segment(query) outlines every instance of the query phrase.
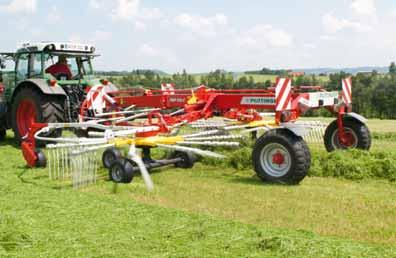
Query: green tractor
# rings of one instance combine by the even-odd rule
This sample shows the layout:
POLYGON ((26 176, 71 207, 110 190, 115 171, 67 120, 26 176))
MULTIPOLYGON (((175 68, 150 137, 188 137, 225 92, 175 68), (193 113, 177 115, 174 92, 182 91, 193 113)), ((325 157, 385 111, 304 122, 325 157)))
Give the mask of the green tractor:
MULTIPOLYGON (((89 89, 94 86, 106 85, 110 92, 117 90, 108 80, 95 78, 92 62, 93 58, 97 56, 93 46, 81 44, 48 42, 33 44, 27 43, 15 52, 9 53, 0 53, 0 140, 4 138, 8 128, 14 131, 15 139, 19 142, 26 136, 32 123, 75 122, 79 120, 80 110, 89 89)), ((59 131, 55 131, 50 134, 59 134, 59 131)))

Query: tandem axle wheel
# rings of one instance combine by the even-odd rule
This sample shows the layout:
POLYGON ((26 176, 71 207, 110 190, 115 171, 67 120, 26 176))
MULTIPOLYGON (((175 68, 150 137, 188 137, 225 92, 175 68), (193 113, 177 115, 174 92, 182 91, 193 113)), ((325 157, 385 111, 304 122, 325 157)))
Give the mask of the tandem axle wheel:
MULTIPOLYGON (((107 149, 103 154, 102 159, 103 165, 109 169, 109 176, 110 180, 116 183, 122 183, 126 184, 131 182, 136 174, 140 172, 139 166, 133 161, 131 159, 122 157, 121 153, 117 148, 112 147, 107 149)), ((144 148, 143 153, 144 157, 142 159, 144 163, 145 168, 149 171, 153 169, 159 168, 171 165, 173 165, 178 168, 192 168, 197 160, 197 157, 193 154, 189 152, 185 152, 177 151, 173 152, 169 159, 157 160, 152 159, 150 153, 150 148, 144 148)))

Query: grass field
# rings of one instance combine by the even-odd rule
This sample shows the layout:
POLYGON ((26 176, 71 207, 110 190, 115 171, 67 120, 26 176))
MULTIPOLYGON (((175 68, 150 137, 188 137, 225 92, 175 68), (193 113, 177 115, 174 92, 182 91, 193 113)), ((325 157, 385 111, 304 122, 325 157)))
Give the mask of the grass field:
MULTIPOLYGON (((335 178, 308 177, 298 186, 263 185, 250 169, 237 170, 230 168, 225 169, 198 163, 191 171, 171 168, 160 170, 152 174, 156 189, 153 193, 146 192, 142 179, 138 177, 129 185, 116 185, 104 180, 83 190, 73 190, 68 184, 49 180, 45 170, 39 169, 30 170, 25 168, 19 151, 12 143, 11 135, 0 145, 0 257, 396 257, 396 184, 386 180, 369 180, 353 181, 335 178)), ((396 133, 396 121, 369 120, 369 127, 373 132, 386 133, 396 133)), ((381 139, 374 141, 373 151, 388 151, 396 154, 396 142, 381 139)), ((313 153, 323 151, 322 145, 312 145, 313 153)))

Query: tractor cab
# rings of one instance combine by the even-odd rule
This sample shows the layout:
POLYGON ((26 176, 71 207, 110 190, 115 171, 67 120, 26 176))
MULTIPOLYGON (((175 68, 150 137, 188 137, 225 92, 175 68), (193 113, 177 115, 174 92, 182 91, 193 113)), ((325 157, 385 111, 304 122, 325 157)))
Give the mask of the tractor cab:
POLYGON ((0 53, 0 137, 3 129, 12 128, 17 140, 21 140, 27 133, 33 122, 71 122, 78 121, 80 109, 90 89, 105 86, 106 90, 111 91, 117 90, 115 86, 104 79, 95 77, 92 62, 97 55, 93 46, 88 44, 79 44, 66 42, 62 43, 56 42, 43 42, 39 43, 24 43, 16 52, 8 53, 0 53))
POLYGON ((22 80, 28 78, 34 78, 55 79, 59 81, 72 80, 81 80, 85 77, 93 74, 92 59, 98 55, 94 54, 95 48, 89 45, 62 43, 46 43, 32 44, 26 43, 22 48, 18 50, 15 56, 16 62, 17 63, 16 68, 17 80, 22 80), (67 68, 70 74, 60 72, 54 73, 50 68, 60 64, 62 59, 64 63, 62 65, 67 68))

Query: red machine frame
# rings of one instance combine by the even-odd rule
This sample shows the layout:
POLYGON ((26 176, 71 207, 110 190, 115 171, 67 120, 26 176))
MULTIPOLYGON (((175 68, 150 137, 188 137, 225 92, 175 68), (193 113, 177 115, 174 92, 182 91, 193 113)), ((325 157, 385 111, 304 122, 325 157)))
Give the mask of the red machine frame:
MULTIPOLYGON (((174 125, 196 121, 200 119, 206 119, 218 115, 223 117, 237 120, 243 123, 248 123, 264 119, 257 110, 263 110, 275 112, 275 123, 279 125, 295 121, 308 110, 324 107, 337 116, 339 141, 347 146, 352 144, 350 134, 344 130, 343 119, 344 115, 352 111, 351 100, 351 79, 343 80, 343 91, 326 92, 321 86, 306 86, 292 87, 290 79, 278 78, 275 87, 267 89, 253 89, 225 90, 211 89, 203 86, 190 90, 183 89, 159 90, 134 89, 107 93, 112 99, 112 103, 106 103, 114 110, 135 106, 139 108, 158 108, 162 110, 180 109, 172 114, 165 114, 159 111, 153 111, 149 113, 143 125, 152 126, 158 126, 158 131, 142 133, 136 136, 142 137, 151 136, 161 133, 168 133, 174 125)), ((24 156, 29 166, 34 166, 36 158, 35 153, 36 145, 34 137, 35 133, 47 125, 37 123, 32 125, 30 131, 22 145, 24 156)), ((79 114, 85 114, 87 106, 83 104, 79 114)))

